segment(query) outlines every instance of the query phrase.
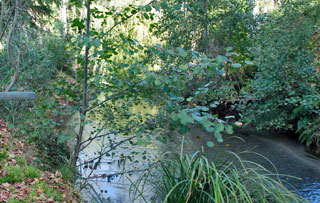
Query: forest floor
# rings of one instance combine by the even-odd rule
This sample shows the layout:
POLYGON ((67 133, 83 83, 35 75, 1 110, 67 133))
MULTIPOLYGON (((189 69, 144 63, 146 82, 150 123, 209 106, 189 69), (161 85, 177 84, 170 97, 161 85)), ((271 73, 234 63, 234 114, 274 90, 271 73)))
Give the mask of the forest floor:
POLYGON ((44 171, 35 165, 33 165, 35 159, 34 154, 36 154, 36 148, 31 144, 19 140, 11 135, 7 123, 0 119, 0 203, 6 202, 11 203, 25 202, 30 203, 36 202, 43 203, 69 202, 76 203, 81 202, 80 196, 69 182, 63 179, 61 173, 58 171, 54 172, 44 171))

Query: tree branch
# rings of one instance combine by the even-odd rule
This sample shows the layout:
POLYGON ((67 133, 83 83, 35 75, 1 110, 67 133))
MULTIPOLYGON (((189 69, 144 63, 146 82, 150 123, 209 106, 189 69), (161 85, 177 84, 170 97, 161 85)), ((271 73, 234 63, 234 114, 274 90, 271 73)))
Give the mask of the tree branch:
MULTIPOLYGON (((4 17, 5 9, 5 2, 6 1, 2 0, 1 4, 1 8, 0 21, 0 32, 2 32, 3 21, 4 17)), ((1 42, 1 37, 0 40, 1 42)))
POLYGON ((2 32, 0 38, 0 42, 4 36, 6 30, 11 18, 14 13, 14 9, 13 9, 9 17, 8 18, 4 28, 3 27, 3 31, 1 27, 0 32, 2 32))
POLYGON ((90 163, 91 163, 96 160, 99 159, 106 154, 107 154, 119 146, 125 142, 137 137, 138 136, 133 136, 131 137, 126 139, 119 142, 115 145, 110 148, 110 149, 105 152, 101 153, 99 156, 92 159, 88 161, 84 162, 79 165, 77 165, 77 167, 90 163))
MULTIPOLYGON (((130 88, 127 88, 123 90, 108 97, 103 101, 93 106, 92 106, 86 110, 88 112, 94 109, 95 108, 100 106, 108 101, 109 101, 118 97, 124 93, 130 90, 130 88)), ((134 87, 139 84, 143 82, 143 81, 144 80, 140 81, 131 87, 131 88, 134 87)))

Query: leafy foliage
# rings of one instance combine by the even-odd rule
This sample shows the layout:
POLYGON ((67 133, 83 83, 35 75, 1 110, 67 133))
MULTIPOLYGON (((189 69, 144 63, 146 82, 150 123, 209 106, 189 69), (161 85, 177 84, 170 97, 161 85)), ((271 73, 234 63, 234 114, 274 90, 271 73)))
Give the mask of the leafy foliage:
POLYGON ((167 0, 161 2, 159 6, 163 15, 160 19, 159 25, 156 34, 160 36, 162 40, 167 42, 167 46, 174 47, 182 47, 188 50, 196 50, 203 53, 210 57, 225 53, 226 48, 230 46, 235 48, 235 51, 242 53, 247 53, 247 50, 250 46, 250 42, 249 37, 255 27, 254 17, 252 13, 253 7, 254 5, 249 3, 248 1, 239 0, 225 1, 226 0, 210 1, 207 0, 199 1, 190 0, 186 1, 175 1, 167 0))
MULTIPOLYGON (((256 126, 262 128, 285 129, 293 129, 302 132, 308 128, 308 122, 314 122, 319 116, 319 100, 320 96, 318 68, 313 53, 313 47, 310 46, 314 33, 314 26, 319 18, 319 14, 314 11, 319 9, 319 5, 314 1, 296 1, 283 4, 280 10, 274 13, 267 15, 261 23, 261 29, 256 37, 255 54, 255 60, 258 67, 258 71, 251 83, 250 88, 244 93, 245 101, 243 110, 245 119, 256 126), (298 123, 298 128, 295 124, 298 123)), ((309 145, 319 137, 305 132, 302 139, 309 145)))

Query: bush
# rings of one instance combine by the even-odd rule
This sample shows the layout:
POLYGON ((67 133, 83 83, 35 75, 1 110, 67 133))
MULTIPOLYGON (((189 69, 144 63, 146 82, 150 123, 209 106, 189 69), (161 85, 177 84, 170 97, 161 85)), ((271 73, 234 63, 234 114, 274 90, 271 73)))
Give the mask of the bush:
POLYGON ((133 193, 134 197, 143 196, 143 191, 138 190, 149 184, 154 188, 155 194, 154 202, 174 202, 178 203, 193 202, 205 203, 216 202, 244 203, 255 202, 305 202, 284 187, 279 179, 277 174, 272 174, 263 167, 255 163, 247 161, 242 161, 235 153, 236 160, 223 160, 218 158, 214 162, 210 162, 203 154, 196 153, 192 155, 182 155, 178 158, 173 160, 167 160, 159 162, 160 167, 155 171, 150 171, 142 176, 134 185, 133 193), (246 164, 252 166, 247 168, 246 164))
MULTIPOLYGON (((303 1, 302 0, 283 3, 281 9, 273 13, 267 15, 261 22, 261 28, 255 37, 256 42, 253 54, 258 67, 255 77, 251 82, 251 86, 243 95, 245 99, 242 109, 244 117, 248 123, 252 123, 259 128, 293 130, 299 130, 302 132, 310 128, 308 123, 313 123, 320 115, 320 76, 315 62, 314 47, 313 38, 315 31, 315 25, 319 24, 319 14, 318 12, 320 4, 313 0, 303 1)), ((303 139, 307 144, 311 144, 314 140, 313 133, 306 133, 302 136, 308 136, 303 139)))

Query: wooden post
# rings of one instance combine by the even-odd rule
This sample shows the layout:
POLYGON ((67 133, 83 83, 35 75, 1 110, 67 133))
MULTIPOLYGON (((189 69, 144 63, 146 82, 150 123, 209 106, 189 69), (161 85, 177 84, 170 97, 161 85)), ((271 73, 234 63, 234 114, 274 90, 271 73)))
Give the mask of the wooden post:
POLYGON ((0 92, 0 101, 5 100, 32 100, 36 99, 36 95, 35 92, 0 92))

